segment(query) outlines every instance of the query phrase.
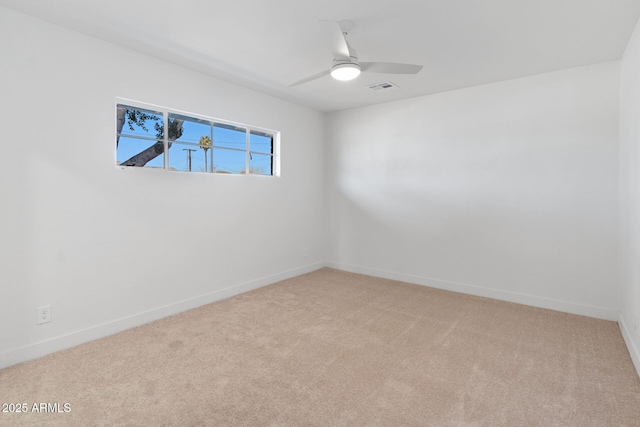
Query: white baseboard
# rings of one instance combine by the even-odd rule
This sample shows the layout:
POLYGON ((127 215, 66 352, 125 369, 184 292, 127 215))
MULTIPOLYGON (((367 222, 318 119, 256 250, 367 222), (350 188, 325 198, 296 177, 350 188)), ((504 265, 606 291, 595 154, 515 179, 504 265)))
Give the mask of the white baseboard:
POLYGON ((640 377, 640 352, 633 339, 629 329, 625 321, 624 322, 624 317, 620 314, 618 322, 622 336, 628 349, 630 355, 639 377, 640 377))
POLYGON ((614 321, 618 321, 618 312, 612 309, 588 306, 564 301, 488 288, 477 286, 406 274, 386 271, 367 267, 357 266, 336 262, 326 262, 327 267, 350 272, 394 280, 462 293, 490 298, 558 311, 614 321))
POLYGON ((0 369, 44 356, 48 354, 63 350, 97 339, 101 338, 178 313, 224 299, 290 278, 317 270, 325 266, 324 262, 319 262, 266 277, 235 285, 206 294, 167 305, 95 326, 52 338, 23 347, 10 350, 0 354, 0 369))

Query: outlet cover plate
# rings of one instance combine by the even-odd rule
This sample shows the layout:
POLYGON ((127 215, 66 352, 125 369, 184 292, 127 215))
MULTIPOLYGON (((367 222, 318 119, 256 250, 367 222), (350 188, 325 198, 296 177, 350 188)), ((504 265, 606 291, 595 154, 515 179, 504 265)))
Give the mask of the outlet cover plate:
POLYGON ((37 309, 37 324, 41 324, 46 323, 51 321, 51 305, 47 305, 49 306, 45 306, 39 307, 37 309))

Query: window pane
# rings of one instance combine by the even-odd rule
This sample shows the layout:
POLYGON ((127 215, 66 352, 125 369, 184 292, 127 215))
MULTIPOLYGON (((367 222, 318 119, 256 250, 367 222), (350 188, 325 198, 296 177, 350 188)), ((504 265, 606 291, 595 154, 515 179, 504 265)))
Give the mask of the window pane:
MULTIPOLYGON (((210 139, 212 130, 211 123, 208 121, 189 117, 175 114, 169 114, 169 120, 176 119, 183 120, 182 127, 182 134, 178 141, 183 142, 188 142, 198 144, 203 137, 210 139)), ((203 146, 207 145, 205 141, 203 141, 203 146)))
POLYGON ((265 155, 261 154, 251 153, 250 167, 250 171, 252 174, 269 175, 273 175, 272 171, 273 167, 272 162, 273 157, 270 155, 265 155))
POLYGON ((153 138, 157 138, 162 131, 163 121, 163 114, 159 112, 126 106, 127 105, 118 105, 117 110, 124 110, 124 114, 125 120, 119 133, 133 136, 153 138))
POLYGON ((251 131, 250 136, 250 150, 253 152, 266 153, 273 154, 272 143, 272 136, 262 133, 251 131))
POLYGON ((238 127, 216 123, 214 126, 214 135, 213 144, 215 147, 230 148, 245 150, 246 148, 246 130, 238 127))
POLYGON ((213 147, 213 162, 214 172, 221 173, 226 173, 243 174, 246 170, 246 156, 245 151, 239 151, 213 147))
POLYGON ((126 166, 152 167, 159 168, 164 168, 164 157, 163 148, 160 142, 121 136, 119 140, 116 156, 116 164, 120 165, 125 162, 127 162, 126 166))
POLYGON ((169 152, 169 169, 177 171, 198 172, 205 172, 211 170, 211 149, 203 150, 199 145, 193 144, 183 144, 179 142, 175 142, 171 144, 169 152))

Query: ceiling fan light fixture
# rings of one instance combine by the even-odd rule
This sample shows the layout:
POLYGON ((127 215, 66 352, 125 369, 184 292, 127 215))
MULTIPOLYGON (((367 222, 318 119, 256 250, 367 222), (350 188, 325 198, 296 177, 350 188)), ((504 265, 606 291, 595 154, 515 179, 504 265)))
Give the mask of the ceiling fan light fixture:
POLYGON ((347 81, 355 79, 361 72, 359 65, 354 63, 345 63, 336 65, 331 68, 331 75, 334 79, 342 81, 347 81))

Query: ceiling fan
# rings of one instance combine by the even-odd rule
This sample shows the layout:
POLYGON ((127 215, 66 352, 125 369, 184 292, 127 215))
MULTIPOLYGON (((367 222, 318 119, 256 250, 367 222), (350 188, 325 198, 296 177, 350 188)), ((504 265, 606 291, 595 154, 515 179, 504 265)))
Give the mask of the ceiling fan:
POLYGON ((380 73, 389 74, 416 74, 424 67, 421 65, 381 62, 359 62, 356 51, 351 47, 347 41, 346 36, 353 28, 353 23, 350 21, 342 21, 338 22, 325 20, 320 20, 321 24, 326 31, 328 40, 330 41, 331 50, 334 59, 332 65, 329 69, 305 78, 287 86, 294 87, 312 81, 330 74, 335 79, 343 81, 351 80, 357 77, 362 72, 380 73))

